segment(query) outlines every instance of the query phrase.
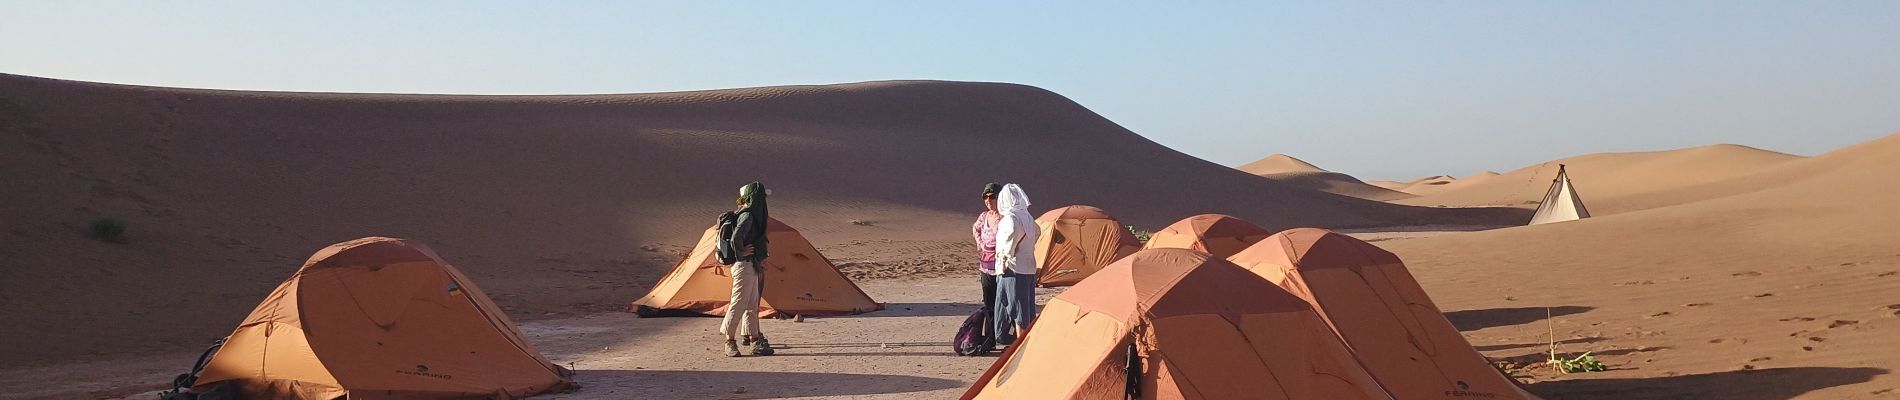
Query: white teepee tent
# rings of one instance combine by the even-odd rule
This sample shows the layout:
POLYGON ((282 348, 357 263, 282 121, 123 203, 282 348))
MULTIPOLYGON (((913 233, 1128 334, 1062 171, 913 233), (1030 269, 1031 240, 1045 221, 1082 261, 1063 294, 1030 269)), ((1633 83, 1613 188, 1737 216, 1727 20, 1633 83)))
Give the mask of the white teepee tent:
POLYGON ((1529 225, 1568 221, 1590 218, 1589 213, 1570 183, 1563 165, 1560 164, 1556 177, 1530 221, 1529 225))

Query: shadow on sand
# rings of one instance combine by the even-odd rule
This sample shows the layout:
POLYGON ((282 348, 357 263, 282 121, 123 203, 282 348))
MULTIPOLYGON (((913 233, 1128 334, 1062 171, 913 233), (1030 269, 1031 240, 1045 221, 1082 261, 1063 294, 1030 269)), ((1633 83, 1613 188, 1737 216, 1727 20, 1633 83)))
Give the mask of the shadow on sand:
POLYGON ((1654 378, 1561 380, 1541 382, 1529 385, 1531 391, 1552 400, 1613 398, 1620 399, 1710 399, 1755 400, 1788 399, 1816 390, 1871 381, 1873 377, 1886 374, 1888 370, 1875 368, 1802 367, 1736 371, 1654 378))
MULTIPOLYGON (((1518 307, 1516 308, 1502 308, 1446 312, 1445 316, 1459 331, 1470 331, 1493 327, 1520 325, 1543 320, 1546 316, 1546 307, 1518 307)), ((1551 317, 1579 314, 1593 310, 1593 307, 1579 306, 1558 306, 1549 308, 1551 317)))
POLYGON ((712 399, 761 399, 818 396, 847 396, 917 392, 964 387, 963 383, 946 379, 911 376, 834 373, 729 371, 599 370, 582 370, 575 377, 582 387, 577 391, 561 397, 586 398, 712 399))
MULTIPOLYGON (((1549 342, 1536 342, 1532 343, 1510 344, 1484 345, 1473 345, 1474 349, 1482 352, 1508 350, 1520 348, 1533 347, 1543 347, 1549 345, 1549 342)), ((1556 344, 1561 345, 1586 344, 1604 341, 1609 339, 1597 337, 1582 337, 1580 338, 1574 338, 1557 341, 1556 344)))
POLYGON ((980 308, 981 304, 955 303, 884 303, 884 309, 879 311, 864 314, 852 317, 921 317, 944 316, 968 316, 980 308))

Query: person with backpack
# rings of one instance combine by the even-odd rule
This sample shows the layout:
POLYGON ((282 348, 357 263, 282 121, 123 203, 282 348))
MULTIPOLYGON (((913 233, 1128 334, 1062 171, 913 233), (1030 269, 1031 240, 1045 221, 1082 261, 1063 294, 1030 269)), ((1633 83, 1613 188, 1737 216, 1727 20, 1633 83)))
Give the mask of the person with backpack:
POLYGON ((764 262, 768 256, 767 228, 770 220, 766 199, 769 193, 762 183, 755 181, 740 187, 737 209, 721 217, 721 249, 732 258, 727 270, 733 282, 730 300, 719 331, 726 337, 724 354, 729 357, 741 356, 739 345, 750 344, 750 354, 757 356, 773 355, 774 351, 760 330, 759 311, 762 292, 764 262), (728 235, 727 223, 730 227, 728 235))
MULTIPOLYGON (((977 245, 978 253, 978 263, 983 306, 981 310, 987 316, 995 313, 997 283, 996 278, 996 246, 997 230, 1002 217, 998 211, 997 196, 1003 186, 992 182, 985 185, 982 192, 982 197, 986 210, 978 215, 972 227, 973 238, 977 245)), ((993 331, 994 318, 985 318, 982 324, 982 331, 986 336, 993 331)), ((994 343, 985 343, 982 347, 987 348, 994 343)))
POLYGON ((997 203, 1001 216, 998 225, 996 240, 996 262, 997 280, 994 343, 1008 345, 1015 343, 1017 329, 1026 331, 1034 321, 1037 311, 1034 294, 1037 268, 1034 251, 1039 235, 1039 229, 1028 210, 1029 200, 1018 184, 1006 184, 1000 190, 997 203))

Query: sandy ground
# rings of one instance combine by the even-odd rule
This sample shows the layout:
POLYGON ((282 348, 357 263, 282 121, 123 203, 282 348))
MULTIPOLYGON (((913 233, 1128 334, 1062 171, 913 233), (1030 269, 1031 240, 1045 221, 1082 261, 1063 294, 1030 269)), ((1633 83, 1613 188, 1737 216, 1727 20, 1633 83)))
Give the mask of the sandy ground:
MULTIPOLYGON (((1710 266, 1701 272, 1656 276, 1626 269, 1607 270, 1594 279, 1551 279, 1493 264, 1433 261, 1408 262, 1413 272, 1478 351, 1502 363, 1534 392, 1552 399, 1818 399, 1891 398, 1900 386, 1892 350, 1900 348, 1900 304, 1878 303, 1900 280, 1900 257, 1743 271, 1710 266), (1541 367, 1553 331, 1562 355, 1591 352, 1612 369, 1606 372, 1562 375, 1541 367)), ((959 357, 949 353, 948 337, 977 304, 973 274, 945 269, 904 278, 865 278, 860 285, 889 309, 859 316, 766 321, 764 329, 780 349, 776 357, 719 357, 716 318, 639 319, 619 312, 525 322, 520 326, 549 359, 576 368, 582 389, 547 399, 955 398, 995 357, 959 357)), ((103 398, 144 399, 192 360, 194 352, 0 371, 1 398, 103 398)), ((1425 226, 1354 234, 1413 259, 1428 257, 1436 243, 1464 241, 1489 232, 1466 226, 1425 226)), ((904 266, 881 267, 875 276, 895 276, 904 266)), ((1061 290, 1039 289, 1043 301, 1061 290)))
MULTIPOLYGON (((962 321, 979 306, 975 275, 863 281, 861 286, 888 309, 859 316, 764 321, 763 330, 779 349, 776 356, 729 358, 721 356, 717 318, 639 318, 619 312, 519 323, 522 329, 549 359, 576 369, 581 390, 540 399, 751 399, 774 398, 954 398, 995 360, 995 356, 963 357, 951 354, 948 341, 962 321)), ((121 360, 0 371, 0 399, 59 398, 102 398, 147 399, 170 377, 188 367, 197 354, 178 353, 121 360), (43 380, 67 382, 59 385, 38 385, 43 380)), ((1060 289, 1039 289, 1039 300, 1045 301, 1060 289)))

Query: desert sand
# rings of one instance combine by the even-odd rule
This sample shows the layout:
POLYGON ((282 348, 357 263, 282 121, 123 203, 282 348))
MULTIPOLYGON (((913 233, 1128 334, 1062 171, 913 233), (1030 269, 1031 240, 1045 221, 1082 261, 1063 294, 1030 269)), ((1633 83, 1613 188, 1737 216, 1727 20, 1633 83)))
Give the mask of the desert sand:
POLYGON ((1414 197, 1414 195, 1367 183, 1349 175, 1326 170, 1304 161, 1284 154, 1275 154, 1235 168, 1286 185, 1369 200, 1388 201, 1414 197))
POLYGON ((953 398, 995 358, 953 356, 945 343, 977 301, 966 233, 978 187, 990 180, 1023 182, 1038 212, 1072 203, 1093 204, 1149 230, 1202 211, 1233 214, 1275 230, 1302 225, 1341 228, 1397 253, 1478 350, 1506 365, 1531 391, 1553 399, 1843 399, 1900 397, 1900 297, 1900 198, 1885 183, 1900 170, 1900 134, 1809 158, 1725 145, 1666 152, 1592 166, 1587 156, 1564 160, 1596 218, 1530 227, 1509 181, 1529 179, 1533 201, 1554 172, 1531 167, 1400 202, 1457 208, 1395 206, 1263 179, 1161 147, 1053 93, 1021 85, 947 82, 895 82, 598 96, 451 96, 266 93, 135 87, 0 75, 0 175, 9 185, 0 250, 10 279, 0 280, 1 398, 149 398, 318 247, 368 234, 405 237, 426 242, 482 285, 552 360, 578 368, 581 390, 547 398, 953 398), (715 318, 634 319, 623 307, 667 272, 742 182, 763 178, 775 189, 774 215, 797 227, 888 310, 855 316, 766 322, 781 356, 731 359, 716 356, 715 318), (1611 371, 1563 375, 1540 366, 1551 329, 1564 354, 1592 351, 1611 371), (112 214, 131 222, 123 244, 85 238, 86 220, 112 214))
POLYGON ((1665 151, 1592 154, 1555 160, 1521 168, 1502 174, 1482 174, 1437 185, 1433 188, 1409 187, 1403 190, 1421 197, 1395 200, 1394 203, 1439 206, 1509 206, 1534 208, 1554 179, 1558 165, 1565 165, 1576 189, 1586 200, 1593 213, 1604 215, 1684 203, 1719 197, 1723 192, 1698 188, 1685 191, 1672 191, 1746 176, 1802 157, 1744 146, 1723 144, 1665 151))

